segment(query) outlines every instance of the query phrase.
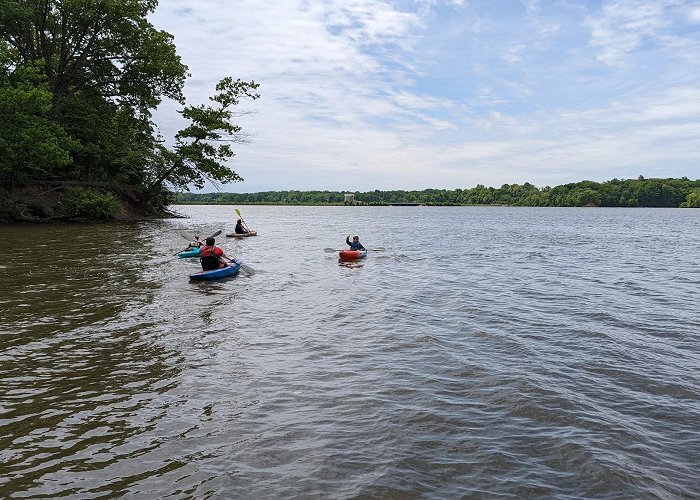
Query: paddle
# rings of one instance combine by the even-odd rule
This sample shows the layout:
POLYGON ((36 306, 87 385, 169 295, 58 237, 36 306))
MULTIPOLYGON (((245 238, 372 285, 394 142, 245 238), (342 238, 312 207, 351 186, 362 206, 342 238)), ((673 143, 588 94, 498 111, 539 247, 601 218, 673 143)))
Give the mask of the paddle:
MULTIPOLYGON (((212 238, 217 236, 221 234, 222 232, 222 230, 218 230, 209 237, 213 237, 212 238)), ((198 235, 195 234, 194 237, 197 242, 201 242, 201 241, 198 235)), ((207 238, 203 239, 206 241, 207 238)))
MULTIPOLYGON (((218 231, 211 235, 210 237, 215 237, 221 234, 222 232, 222 230, 218 230, 218 231)), ((173 255, 177 256, 180 253, 185 251, 189 248, 191 248, 191 246, 187 245, 189 246, 173 255)), ((195 239, 198 242, 200 242, 199 236, 198 235, 194 235, 195 239)))
POLYGON ((186 246, 186 248, 179 251, 172 255, 176 256, 183 252, 187 251, 188 249, 192 248, 189 244, 187 248, 186 246))
MULTIPOLYGON (((349 249, 342 249, 324 248, 324 252, 327 253, 331 253, 343 251, 349 249)), ((371 251, 382 252, 386 250, 386 249, 382 247, 378 247, 380 248, 366 249, 364 250, 371 251)))
POLYGON ((250 230, 242 217, 239 209, 235 209, 236 214, 237 214, 241 221, 247 232, 250 232, 250 230))
MULTIPOLYGON (((242 263, 240 263, 241 269, 242 270, 251 276, 255 274, 255 270, 249 266, 246 265, 242 263)), ((226 257, 229 261, 235 264, 239 263, 233 259, 226 257)))

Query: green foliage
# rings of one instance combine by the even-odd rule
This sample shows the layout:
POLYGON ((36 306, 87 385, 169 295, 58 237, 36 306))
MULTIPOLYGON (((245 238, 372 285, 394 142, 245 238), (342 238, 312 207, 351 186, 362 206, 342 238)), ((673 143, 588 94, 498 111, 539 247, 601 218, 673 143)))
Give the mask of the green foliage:
POLYGON ((696 189, 687 194, 684 204, 683 202, 680 206, 684 208, 700 208, 700 189, 696 189))
POLYGON ((72 188, 66 192, 66 203, 69 214, 80 217, 103 219, 110 219, 114 217, 121 208, 120 202, 110 193, 100 193, 90 189, 76 188, 72 188))
POLYGON ((92 182, 106 181, 137 185, 145 183, 146 169, 152 165, 157 143, 153 135, 151 111, 166 97, 182 102, 182 91, 187 69, 177 56, 171 35, 153 27, 146 18, 157 6, 156 0, 114 0, 91 2, 80 0, 47 0, 43 2, 0 0, 0 118, 4 126, 0 129, 0 180, 17 184, 46 180, 78 180, 92 182))
POLYGON ((216 87, 217 94, 210 98, 216 106, 187 106, 181 112, 182 116, 190 121, 190 125, 177 133, 175 146, 173 151, 161 149, 160 161, 154 171, 154 179, 149 188, 158 188, 165 182, 179 189, 188 189, 190 184, 202 189, 206 181, 228 183, 243 180, 238 174, 226 166, 225 162, 235 156, 229 143, 246 143, 247 139, 241 127, 232 123, 232 119, 241 115, 230 108, 239 104, 242 99, 255 100, 261 96, 255 90, 260 86, 253 81, 245 82, 228 77, 220 81, 216 87))
POLYGON ((29 2, 13 0, 0 0, 0 36, 12 49, 12 61, 13 65, 39 64, 53 94, 55 107, 60 108, 67 104, 63 101, 76 92, 91 91, 105 99, 114 98, 120 104, 128 104, 144 113, 157 106, 164 96, 180 101, 187 68, 181 64, 170 34, 158 30, 148 22, 147 17, 157 6, 157 0, 103 0, 99 1, 69 0, 48 0, 40 2, 29 2))
MULTIPOLYGON (((602 183, 584 181, 553 187, 538 188, 529 183, 522 184, 505 184, 499 188, 478 185, 473 188, 450 190, 428 189, 421 191, 385 191, 353 192, 358 203, 380 205, 396 203, 418 203, 428 205, 503 205, 526 206, 599 206, 614 207, 627 206, 678 207, 682 200, 686 199, 685 207, 689 203, 699 203, 700 194, 700 180, 682 179, 645 179, 613 180, 602 183)), ((329 204, 344 204, 344 192, 320 191, 270 191, 255 193, 204 193, 200 194, 180 193, 173 202, 178 203, 264 204, 297 204, 306 205, 329 204)))
POLYGON ((70 150, 77 144, 71 140, 63 128, 51 119, 51 103, 52 97, 46 85, 40 83, 32 84, 32 80, 41 80, 39 73, 31 68, 23 68, 9 75, 5 67, 5 73, 0 73, 0 149, 0 181, 7 185, 17 185, 34 178, 52 179, 65 176, 70 170, 71 163, 70 150))
MULTIPOLYGON (((247 142, 242 128, 231 121, 241 114, 232 111, 243 99, 256 100, 258 84, 225 78, 218 84, 210 106, 186 106, 180 113, 191 123, 177 134, 172 149, 165 148, 152 120, 152 112, 165 97, 184 104, 182 89, 188 72, 178 56, 171 35, 154 27, 147 18, 157 6, 157 0, 47 0, 40 2, 0 0, 0 180, 5 185, 27 185, 50 181, 77 181, 100 185, 106 182, 127 187, 134 193, 141 193, 140 205, 158 210, 168 201, 167 187, 186 189, 190 184, 201 188, 206 181, 228 183, 242 179, 224 163, 235 155, 230 144, 247 142)), ((93 200, 100 214, 108 212, 111 205, 93 200)), ((87 205, 76 202, 76 210, 83 210, 87 205)))

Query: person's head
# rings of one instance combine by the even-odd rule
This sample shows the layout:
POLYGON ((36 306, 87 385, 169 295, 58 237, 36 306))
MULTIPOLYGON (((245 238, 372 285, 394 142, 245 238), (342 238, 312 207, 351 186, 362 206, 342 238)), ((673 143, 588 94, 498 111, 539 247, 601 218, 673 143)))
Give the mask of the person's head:
POLYGON ((206 238, 206 245, 209 246, 213 246, 215 243, 215 238, 213 237, 210 237, 206 238))
POLYGON ((353 235, 353 241, 355 242, 359 242, 359 236, 355 235, 354 237, 353 235))
POLYGON ((239 218, 237 221, 238 224, 241 224, 242 222, 241 218, 240 220, 239 218))

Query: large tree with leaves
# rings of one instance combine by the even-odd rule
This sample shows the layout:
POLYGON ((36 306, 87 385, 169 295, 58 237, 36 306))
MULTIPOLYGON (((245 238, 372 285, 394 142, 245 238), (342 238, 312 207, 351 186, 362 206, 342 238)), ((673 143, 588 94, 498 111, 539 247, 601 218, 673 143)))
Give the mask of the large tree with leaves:
POLYGON ((158 189, 166 182, 180 189, 187 189, 191 183, 200 189, 206 181, 227 183, 243 180, 238 174, 226 166, 225 162, 234 156, 230 143, 247 143, 247 136, 240 126, 232 123, 232 118, 241 115, 232 109, 244 99, 254 100, 260 97, 256 90, 259 85, 254 82, 245 82, 226 77, 216 85, 216 94, 210 98, 214 105, 187 106, 181 112, 182 116, 190 121, 190 125, 177 133, 173 151, 161 146, 161 162, 153 172, 155 176, 148 189, 158 189))
POLYGON ((187 106, 180 112, 191 123, 176 135, 172 149, 168 149, 156 135, 151 112, 166 98, 185 104, 182 90, 188 70, 177 55, 172 35, 154 27, 146 18, 157 6, 157 0, 0 0, 0 119, 4 123, 0 138, 0 179, 5 183, 24 183, 44 179, 119 183, 143 188, 144 195, 162 199, 162 191, 168 187, 201 186, 205 180, 228 183, 241 178, 225 165, 233 153, 229 143, 246 141, 242 129, 230 122, 237 114, 231 109, 243 99, 257 99, 257 84, 226 78, 218 84, 213 106, 187 106))

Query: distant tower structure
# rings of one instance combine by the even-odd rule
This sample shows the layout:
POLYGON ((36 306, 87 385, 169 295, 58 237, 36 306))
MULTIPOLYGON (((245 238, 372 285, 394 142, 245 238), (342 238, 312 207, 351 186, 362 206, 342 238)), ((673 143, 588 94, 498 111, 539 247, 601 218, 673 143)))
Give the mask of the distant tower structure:
POLYGON ((344 196, 344 203, 347 204, 354 204, 354 194, 352 193, 345 193, 344 196))

